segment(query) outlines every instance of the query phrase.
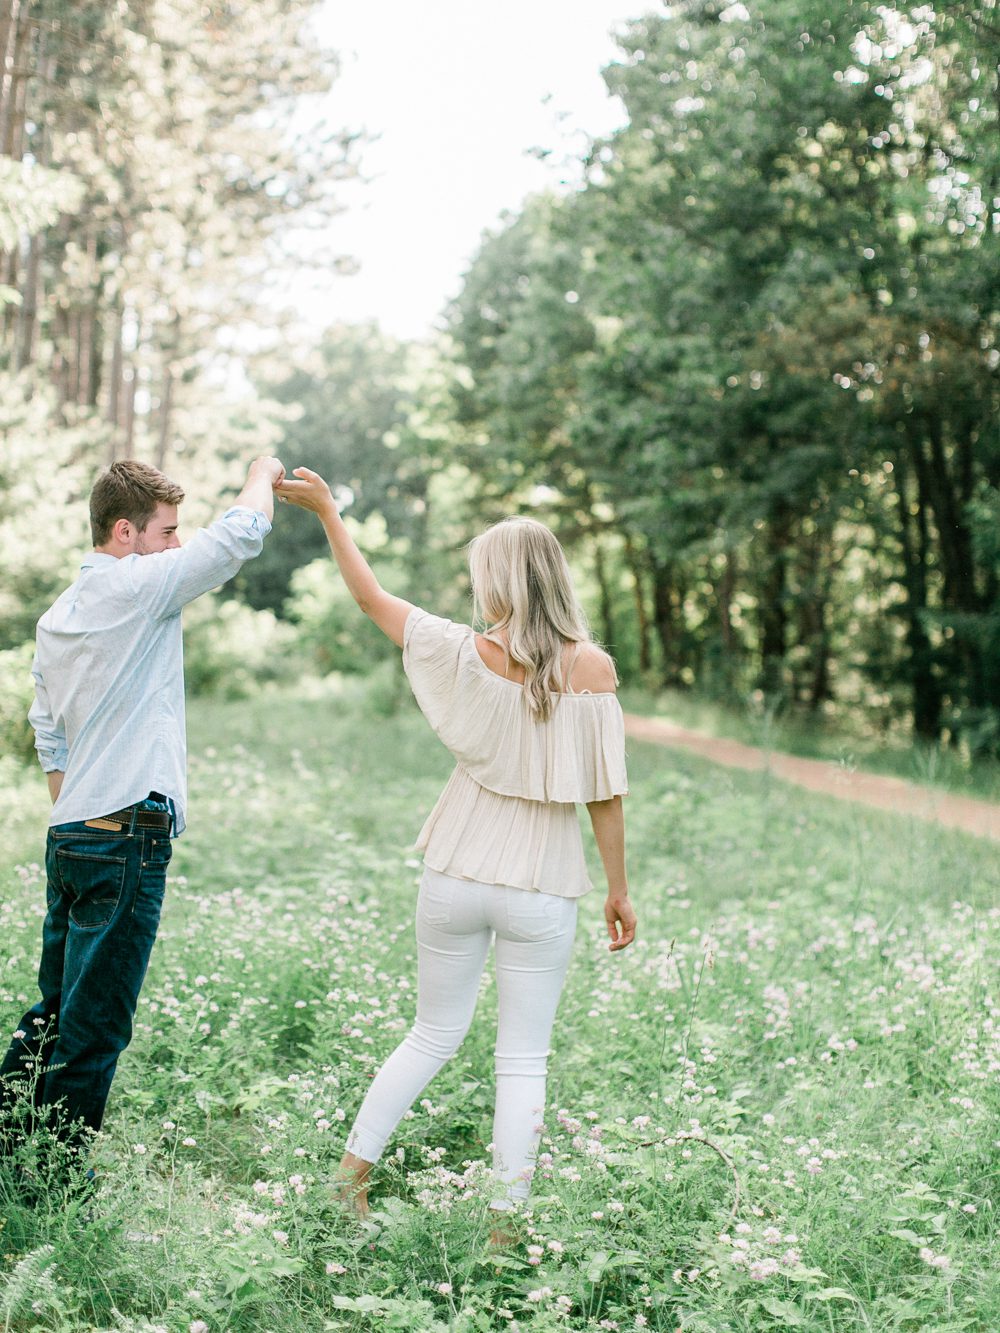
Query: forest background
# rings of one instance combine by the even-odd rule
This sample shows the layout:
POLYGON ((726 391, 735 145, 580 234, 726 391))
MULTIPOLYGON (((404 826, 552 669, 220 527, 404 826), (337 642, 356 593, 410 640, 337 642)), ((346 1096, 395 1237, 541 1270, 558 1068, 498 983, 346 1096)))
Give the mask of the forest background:
MULTIPOLYGON (((882 4, 859 0, 682 0, 630 22, 605 77, 627 111, 624 127, 589 148, 578 189, 533 197, 486 236, 434 338, 406 345, 369 326, 333 325, 310 346, 294 339, 280 293, 303 264, 345 264, 319 244, 364 156, 358 137, 312 114, 337 76, 337 57, 309 35, 319 0, 6 0, 0 8, 0 734, 4 748, 30 753, 26 716, 33 622, 74 574, 88 541, 85 500, 98 469, 118 457, 144 458, 184 484, 187 530, 218 513, 254 453, 312 466, 351 491, 358 536, 391 589, 446 614, 468 615, 462 544, 485 523, 516 510, 550 521, 569 548, 596 626, 629 683, 806 716, 811 722, 945 744, 966 759, 1000 755, 1000 17, 995 0, 882 4)), ((226 590, 187 612, 187 664, 191 689, 236 695, 306 674, 367 673, 382 649, 331 576, 318 524, 283 509, 262 557, 226 590)))

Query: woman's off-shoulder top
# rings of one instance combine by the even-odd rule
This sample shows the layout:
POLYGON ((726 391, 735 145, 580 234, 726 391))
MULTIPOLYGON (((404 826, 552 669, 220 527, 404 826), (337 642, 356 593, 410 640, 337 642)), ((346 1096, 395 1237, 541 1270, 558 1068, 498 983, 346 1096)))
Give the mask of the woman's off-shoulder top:
POLYGON ((623 714, 615 693, 560 693, 549 718, 541 722, 530 713, 522 685, 493 673, 478 654, 473 629, 414 608, 406 620, 402 663, 416 699, 428 722, 456 760, 456 768, 422 828, 416 844, 430 868, 455 877, 578 898, 592 888, 585 861, 576 804, 604 800, 627 792, 623 714))

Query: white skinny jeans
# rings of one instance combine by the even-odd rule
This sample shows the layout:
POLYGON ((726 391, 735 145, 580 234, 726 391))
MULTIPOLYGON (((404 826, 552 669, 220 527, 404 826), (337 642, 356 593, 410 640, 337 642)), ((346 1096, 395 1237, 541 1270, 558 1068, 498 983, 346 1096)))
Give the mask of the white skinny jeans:
POLYGON ((501 1186, 491 1206, 502 1209, 528 1196, 544 1112, 550 1035, 572 948, 577 914, 576 899, 459 879, 425 868, 417 901, 418 986, 416 1019, 411 1030, 378 1072, 362 1104, 347 1141, 347 1150, 370 1163, 378 1160, 401 1118, 441 1067, 457 1051, 472 1022, 479 984, 491 941, 495 937, 499 1013, 495 1053, 496 1097, 493 1136, 493 1171, 501 1186))

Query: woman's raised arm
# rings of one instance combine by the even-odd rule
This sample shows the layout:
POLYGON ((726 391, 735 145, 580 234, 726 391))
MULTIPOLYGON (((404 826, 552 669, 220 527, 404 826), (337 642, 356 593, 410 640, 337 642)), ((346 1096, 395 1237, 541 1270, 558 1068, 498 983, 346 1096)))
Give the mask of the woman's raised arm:
POLYGON ((345 526, 328 484, 320 475, 306 468, 300 467, 293 470, 294 479, 287 478, 273 488, 279 498, 316 513, 322 522, 332 552, 347 587, 362 611, 398 646, 402 646, 405 623, 410 612, 415 609, 413 604, 384 590, 345 526))

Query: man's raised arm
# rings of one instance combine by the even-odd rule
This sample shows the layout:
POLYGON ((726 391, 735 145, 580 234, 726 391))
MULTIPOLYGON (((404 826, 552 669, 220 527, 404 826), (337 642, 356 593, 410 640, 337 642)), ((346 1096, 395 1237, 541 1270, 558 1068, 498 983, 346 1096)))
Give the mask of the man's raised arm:
POLYGON ((135 595, 155 618, 176 614, 188 603, 204 593, 220 586, 234 576, 245 562, 257 556, 270 529, 274 508, 273 487, 284 477, 284 467, 277 458, 261 456, 251 464, 242 491, 222 516, 178 548, 148 555, 132 564, 130 574, 135 595))
POLYGON ((274 502, 274 489, 284 478, 285 470, 279 459, 272 457, 260 457, 251 464, 245 484, 240 494, 233 503, 233 507, 245 507, 264 513, 269 522, 273 520, 274 502))

